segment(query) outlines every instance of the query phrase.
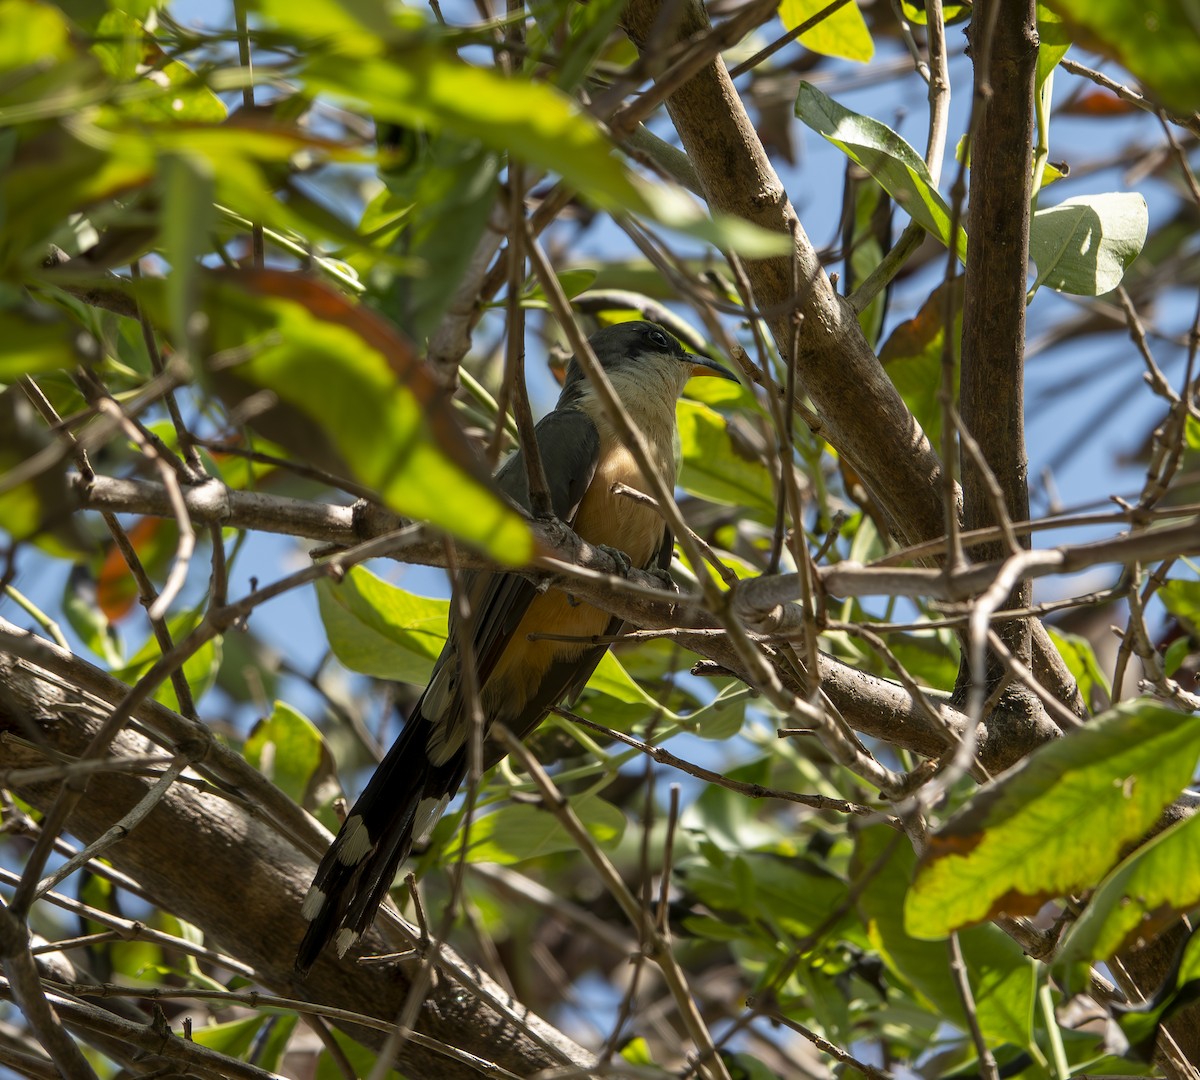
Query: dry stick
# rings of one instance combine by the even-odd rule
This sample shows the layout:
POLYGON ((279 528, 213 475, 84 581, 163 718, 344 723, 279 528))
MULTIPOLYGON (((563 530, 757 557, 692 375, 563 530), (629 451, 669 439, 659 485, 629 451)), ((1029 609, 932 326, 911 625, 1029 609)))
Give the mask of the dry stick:
MULTIPOLYGON (((180 447, 188 464, 193 471, 195 479, 204 476, 203 463, 198 453, 191 433, 185 424, 173 392, 168 392, 162 398, 175 430, 180 447)), ((165 367, 153 328, 137 300, 137 292, 133 291, 134 302, 137 306, 137 319, 141 328, 142 336, 153 371, 161 376, 165 367)), ((136 282, 141 278, 140 264, 136 261, 130 265, 131 279, 136 282)))
POLYGON ((1015 656, 995 631, 989 627, 988 634, 989 646, 1011 674, 1040 697, 1047 710, 1063 732, 1083 726, 1083 722, 1035 679, 1027 666, 1015 656))
MULTIPOLYGON (((622 137, 638 123, 644 120, 680 87, 711 64, 726 48, 739 41, 769 17, 778 6, 780 0, 752 0, 724 23, 699 34, 689 43, 679 43, 685 46, 681 55, 666 72, 656 78, 652 86, 637 99, 614 112, 610 121, 610 128, 614 133, 622 137)), ((814 18, 818 22, 825 17, 826 12, 819 12, 814 18)))
POLYGON ((950 968, 967 1020, 969 1029, 979 1058, 981 1073, 984 1080, 1000 1080, 995 1060, 989 1048, 980 1026, 966 966, 957 933, 952 933, 948 940, 950 968))
POLYGON ((712 1038, 697 1007, 684 975, 667 942, 625 884, 616 868, 599 848, 568 802, 527 748, 517 739, 506 725, 498 723, 493 730, 535 783, 546 805, 592 864, 609 891, 638 933, 646 949, 658 965, 670 990, 683 1023, 699 1054, 700 1067, 719 1080, 730 1080, 724 1061, 716 1052, 712 1038))
POLYGON ((894 1080, 894 1074, 860 1060, 801 1023, 776 1010, 771 1010, 764 1014, 769 1018, 800 1034, 817 1049, 843 1064, 850 1066, 872 1080, 894 1080))
MULTIPOLYGON (((169 1061, 176 1066, 171 1072, 212 1080, 277 1080, 276 1075, 222 1054, 189 1040, 176 1037, 165 1025, 137 1023, 125 1019, 110 1011, 77 1000, 59 991, 49 991, 47 997, 66 1023, 85 1040, 96 1041, 107 1054, 112 1054, 106 1047, 115 1047, 129 1055, 128 1061, 150 1058, 169 1061)), ((6 986, 0 979, 0 997, 16 991, 15 985, 6 986)), ((64 1073, 66 1077, 82 1076, 95 1077, 89 1066, 86 1073, 64 1073)))
POLYGON ((753 69, 787 45, 818 25, 845 5, 850 0, 834 0, 823 8, 730 70, 729 75, 732 80, 753 69))
MULTIPOLYGON (((258 978, 255 969, 232 957, 215 950, 155 929, 135 920, 129 920, 83 903, 63 894, 51 891, 38 896, 42 902, 48 902, 82 918, 110 927, 110 931, 123 941, 145 941, 204 960, 251 980, 258 978)), ((17 884, 20 879, 16 873, 0 868, 0 880, 7 884, 17 884)), ((50 943, 57 948, 64 947, 59 943, 50 943)))
MULTIPOLYGON (((122 558, 137 584, 139 599, 148 611, 153 607, 159 595, 148 575, 138 554, 126 531, 114 513, 101 512, 101 516, 122 558)), ((176 695, 180 713, 193 721, 198 719, 190 685, 181 667, 170 674, 172 688, 176 695)), ((174 648, 174 642, 165 618, 158 617, 149 619, 160 653, 165 654, 174 648)))
MULTIPOLYGON (((8 788, 63 779, 70 775, 81 773, 93 774, 99 772, 130 772, 146 775, 150 766, 169 763, 172 758, 160 755, 144 755, 125 759, 106 759, 88 762, 70 761, 42 767, 0 770, 0 788, 8 788)), ((0 747, 8 742, 10 736, 0 736, 0 747)))
MULTIPOLYGON (((214 479, 183 492, 193 522, 285 534, 345 547, 397 531, 407 523, 391 513, 373 505, 340 506, 230 489, 214 479)), ((85 509, 166 517, 171 511, 164 487, 153 481, 98 476, 91 482, 77 476, 73 488, 85 509)), ((1200 514, 1200 504, 1192 503, 1140 511, 1133 507, 1102 513, 1054 516, 1034 521, 1013 522, 1017 534, 1140 521, 1158 522, 1200 514)), ((404 559, 426 565, 444 565, 443 547, 439 538, 410 525, 403 539, 404 559)), ((945 544, 942 538, 887 554, 865 567, 855 563, 838 565, 879 575, 880 583, 893 565, 938 554, 945 544)), ((531 524, 541 549, 561 552, 568 559, 560 533, 537 522, 531 524)), ((1004 539, 999 525, 960 533, 966 543, 1004 539)), ((458 554, 464 569, 497 569, 486 559, 466 550, 458 554)), ((936 596, 950 600, 952 594, 932 583, 936 596)), ((1162 557, 1166 552, 1156 549, 1156 553, 1142 551, 1138 557, 1162 557)), ((1110 561, 1102 557, 1073 568, 1121 559, 1115 554, 1110 561)), ((1067 545, 1059 550, 1080 554, 1085 548, 1067 545)), ((612 565, 610 560, 600 558, 595 564, 612 565)), ((829 568, 821 568, 822 576, 834 572, 829 568)))
POLYGON ((141 451, 157 468, 171 503, 179 530, 179 538, 174 562, 162 589, 147 611, 151 620, 162 619, 184 585, 195 546, 195 534, 181 490, 177 475, 163 456, 143 435, 137 425, 126 417, 120 406, 111 397, 103 397, 97 403, 97 410, 114 418, 137 445, 141 451))
POLYGON ((660 933, 664 935, 670 934, 668 921, 670 885, 673 863, 675 839, 680 807, 680 785, 676 783, 670 786, 670 797, 668 819, 660 873, 660 892, 656 917, 656 924, 660 933))
MULTIPOLYGON (((372 543, 368 557, 400 557, 419 564, 442 566, 445 560, 440 539, 430 538, 416 525, 396 532, 401 520, 391 515, 360 518, 357 508, 314 505, 298 500, 225 490, 215 480, 184 495, 195 520, 219 520, 236 527, 285 532, 342 545, 372 543)), ((1153 512, 1148 521, 1188 516, 1182 524, 1104 540, 1035 551, 1026 571, 1030 578, 1072 573, 1098 565, 1200 553, 1196 530, 1198 506, 1190 505, 1153 512)), ((847 562, 817 569, 824 589, 836 596, 892 595, 924 596, 947 601, 968 599, 987 587, 1002 563, 977 563, 949 577, 934 569, 892 567, 895 557, 889 555, 868 566, 847 562)), ((648 586, 651 579, 632 570, 630 580, 588 569, 588 565, 613 567, 613 560, 583 544, 560 527, 534 522, 530 523, 540 550, 551 553, 539 559, 537 568, 571 581, 595 586, 589 599, 614 592, 641 600, 657 599, 676 608, 690 618, 698 611, 688 599, 648 586), (584 552, 580 564, 573 561, 576 552, 584 552)), ((166 514, 165 492, 153 482, 98 477, 90 492, 79 482, 86 505, 121 512, 166 514)), ((740 580, 736 591, 747 608, 767 611, 794 598, 787 574, 775 579, 740 580)), ((1129 521, 1137 512, 1130 511, 1081 517, 1073 524, 1084 525, 1129 521)), ((498 569, 484 557, 465 550, 458 554, 464 568, 488 570, 498 569)), ((1003 537, 997 527, 965 535, 1003 537)), ((933 542, 910 550, 922 555, 937 549, 933 542)), ((1041 528, 1043 523, 1022 523, 1017 529, 1041 528)), ((1062 528, 1062 519, 1052 519, 1044 527, 1062 528)), ((789 624, 784 610, 778 624, 789 624)))
MULTIPOLYGON (((779 390, 771 372, 769 358, 760 319, 748 315, 756 309, 753 292, 741 261, 734 252, 730 252, 728 260, 749 321, 758 361, 758 372, 764 388, 775 434, 775 444, 777 473, 776 516, 767 573, 777 574, 780 566, 787 515, 791 515, 794 530, 803 533, 803 520, 795 490, 790 417, 784 419, 779 399, 779 390)), ((788 358, 789 368, 794 371, 794 348, 788 358)), ((797 568, 801 565, 798 553, 795 557, 797 568)))
MULTIPOLYGON (((106 443, 121 427, 120 422, 109 416, 102 417, 71 443, 58 442, 47 445, 0 476, 0 495, 5 494, 60 464, 68 457, 87 452, 106 443)), ((184 365, 171 361, 162 375, 149 380, 138 393, 123 405, 123 415, 130 420, 154 404, 164 393, 187 382, 191 378, 184 365)))
POLYGON ((1116 292, 1125 316, 1131 339, 1147 367, 1145 378, 1148 384, 1155 393, 1167 400, 1172 405, 1179 397, 1154 359, 1149 347, 1145 329, 1131 297, 1122 283, 1117 288, 1116 292))
MULTIPOLYGON (((935 727, 943 731, 949 746, 961 745, 961 735, 942 716, 923 688, 916 681, 880 636, 859 623, 853 628, 847 628, 849 632, 865 640, 882 658, 908 692, 912 699, 935 727)), ((991 779, 985 767, 976 759, 974 763, 976 770, 974 774, 986 779, 991 779)))
MULTIPOLYGON (((553 516, 554 508, 537 438, 525 380, 524 351, 524 309, 520 302, 521 286, 524 280, 524 257, 523 244, 527 228, 525 216, 522 167, 510 161, 509 170, 510 199, 508 256, 509 266, 505 376, 504 390, 512 402, 529 492, 531 511, 536 518, 547 518, 553 516)), ((502 428, 504 416, 502 412, 498 417, 497 436, 502 428)))
MULTIPOLYGON (((169 652, 163 654, 122 698, 96 733, 80 759, 91 760, 101 757, 137 708, 147 701, 155 689, 201 647, 218 636, 237 620, 246 618, 260 603, 324 576, 339 576, 350 566, 370 557, 389 545, 388 538, 368 542, 333 558, 326 563, 296 572, 269 586, 255 590, 241 600, 216 611, 209 611, 193 632, 169 652)), ((54 839, 63 828, 68 817, 82 796, 84 786, 69 777, 44 819, 43 829, 28 859, 24 874, 12 900, 13 910, 22 915, 26 913, 54 839)))
POLYGON ((1067 71, 1078 76, 1085 78, 1110 91, 1123 101, 1145 111, 1163 115, 1170 122, 1188 130, 1194 135, 1200 136, 1200 115, 1196 114, 1186 117, 1175 114, 1162 113, 1159 105, 1151 101, 1139 93, 1096 70, 1090 68, 1068 57, 1059 60, 1059 65, 1067 71))
POLYGON ((272 466, 290 472, 296 476, 314 480, 320 483, 363 499, 378 501, 378 493, 368 487, 357 484, 348 478, 331 473, 312 465, 249 448, 222 439, 195 437, 195 444, 217 454, 224 454, 239 457, 249 461, 272 466))
POLYGON ((913 35, 911 25, 904 13, 903 8, 899 0, 892 0, 892 9, 897 22, 901 37, 912 59, 914 68, 919 77, 928 84, 930 80, 929 66, 922 55, 913 35))
MULTIPOLYGON (((925 161, 935 188, 940 178, 948 127, 951 86, 949 77, 944 20, 941 0, 926 0, 927 40, 929 55, 928 89, 929 117, 925 161)), ((856 313, 861 313, 880 292, 887 286, 920 246, 925 237, 925 229, 914 220, 908 223, 897 242, 848 299, 856 313)))
POLYGON ((95 476, 86 452, 79 444, 73 432, 64 425, 57 411, 35 380, 30 375, 24 375, 20 381, 22 388, 48 426, 68 447, 85 482, 90 482, 95 476))
MULTIPOLYGON (((247 78, 242 90, 242 103, 245 110, 253 110, 255 102, 253 63, 247 26, 245 4, 240 0, 234 0, 235 20, 240 64, 247 71, 247 78)), ((252 251, 254 267, 260 269, 265 265, 265 251, 263 227, 260 221, 252 225, 252 251)))
POLYGON ((68 1080, 97 1080, 96 1074, 63 1025, 58 1012, 51 1003, 42 985, 30 948, 30 937, 23 913, 16 913, 0 901, 0 961, 7 976, 13 999, 24 1015, 34 1036, 51 1057, 62 1076, 68 1080))
POLYGON ((123 840, 130 831, 143 821, 164 796, 184 769, 190 765, 194 753, 180 752, 167 768, 134 807, 100 837, 87 846, 40 882, 35 893, 35 899, 39 898, 67 877, 115 844, 123 840))
POLYGON ((819 810, 869 817, 892 824, 892 820, 873 808, 844 800, 771 788, 759 784, 740 782, 681 758, 663 748, 638 739, 633 736, 606 727, 561 707, 552 711, 573 722, 635 749, 661 764, 669 766, 694 777, 754 799, 769 798, 790 802, 819 810))
POLYGON ((18 1076, 35 1078, 35 1080, 60 1080, 61 1075, 50 1059, 25 1053, 9 1047, 0 1045, 0 1063, 14 1070, 18 1076))
POLYGON ((999 529, 1010 554, 1018 554, 1024 550, 1018 539, 1011 517, 1005 504, 1003 490, 994 472, 988 464, 978 443, 966 428, 957 408, 951 403, 950 408, 950 416, 956 428, 960 444, 976 468, 980 471, 993 512, 996 516, 999 529))
POLYGON ((358 1080, 358 1071, 349 1060, 340 1043, 338 1043, 325 1019, 309 1012, 299 1011, 299 1017, 316 1035, 344 1080, 358 1080))

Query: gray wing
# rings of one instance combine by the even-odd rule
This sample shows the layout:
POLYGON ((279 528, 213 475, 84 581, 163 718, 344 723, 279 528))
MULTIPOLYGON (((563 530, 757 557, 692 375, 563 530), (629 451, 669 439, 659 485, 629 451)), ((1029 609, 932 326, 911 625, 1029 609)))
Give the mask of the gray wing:
MULTIPOLYGON (((536 425, 535 432, 555 516, 570 525, 595 472, 599 456, 600 437, 591 419, 579 409, 553 410, 536 425)), ((520 575, 477 572, 464 572, 460 583, 470 601, 474 631, 474 646, 480 681, 486 681, 537 592, 537 588, 520 575)), ((510 456, 495 476, 499 490, 525 509, 530 510, 527 474, 521 450, 510 456)), ((450 639, 438 663, 438 668, 456 651, 455 644, 463 632, 461 614, 452 606, 450 624, 450 639)))
MULTIPOLYGON (((579 666, 559 696, 572 705, 582 691, 606 651, 611 646, 604 645, 588 652, 578 662, 579 666)), ((664 536, 662 544, 649 563, 643 569, 654 567, 663 570, 668 570, 672 559, 674 543, 670 529, 664 529, 664 536)), ((623 631, 624 623, 620 617, 613 616, 605 630, 605 637, 615 637, 623 631)), ((551 702, 545 707, 549 708, 555 702, 551 702)))

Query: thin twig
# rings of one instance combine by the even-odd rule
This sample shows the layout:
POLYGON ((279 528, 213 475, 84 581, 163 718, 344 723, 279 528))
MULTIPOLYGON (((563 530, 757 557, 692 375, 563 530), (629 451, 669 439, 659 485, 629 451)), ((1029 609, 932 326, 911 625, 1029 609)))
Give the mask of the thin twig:
POLYGON ((723 1080, 731 1080, 724 1061, 714 1048, 712 1037, 697 1007, 684 975, 668 944, 655 926, 653 920, 628 889, 616 868, 598 846, 563 795, 530 752, 505 724, 497 724, 493 731, 534 781, 547 806, 591 863, 658 965, 671 992, 683 1023, 699 1054, 700 1067, 704 1074, 723 1080))
POLYGON ((1000 1080, 997 1065, 981 1029, 969 980, 968 972, 962 953, 958 933, 951 933, 947 943, 950 960, 949 967, 954 980, 967 1021, 969 1030, 978 1055, 981 1075, 984 1080, 1000 1080))

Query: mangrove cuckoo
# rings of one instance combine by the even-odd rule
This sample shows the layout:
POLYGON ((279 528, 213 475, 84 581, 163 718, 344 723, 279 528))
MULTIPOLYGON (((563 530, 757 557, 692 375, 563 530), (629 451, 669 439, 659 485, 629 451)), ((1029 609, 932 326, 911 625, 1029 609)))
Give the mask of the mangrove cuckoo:
MULTIPOLYGON (((541 591, 524 577, 510 573, 462 573, 458 586, 468 600, 469 621, 464 620, 458 603, 452 603, 448 638, 426 687, 399 735, 354 806, 321 863, 302 907, 308 926, 295 960, 298 972, 306 972, 330 940, 342 956, 366 930, 415 840, 427 833, 461 785, 467 772, 471 726, 469 691, 462 670, 463 644, 469 632, 485 729, 499 719, 520 739, 531 733, 555 704, 580 692, 608 647, 589 642, 595 636, 611 637, 619 631, 620 619, 556 590, 541 591)), ((554 514, 590 543, 621 552, 634 567, 667 568, 673 540, 655 509, 614 493, 617 483, 647 492, 651 489, 606 414, 576 358, 571 359, 557 407, 537 424, 535 432, 554 514)), ((687 353, 676 339, 655 323, 638 321, 602 328, 589 342, 622 404, 649 444, 653 466, 671 488, 677 475, 675 403, 689 378, 700 373, 735 379, 727 369, 707 358, 687 353)), ((513 501, 530 510, 526 465, 519 450, 498 470, 496 485, 513 501)), ((489 765, 503 756, 493 743, 484 748, 489 765)))

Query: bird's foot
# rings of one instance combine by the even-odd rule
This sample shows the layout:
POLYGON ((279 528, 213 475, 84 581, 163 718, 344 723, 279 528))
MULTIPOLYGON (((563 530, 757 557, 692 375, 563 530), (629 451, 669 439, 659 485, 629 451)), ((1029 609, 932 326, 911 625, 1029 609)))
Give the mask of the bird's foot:
POLYGON ((662 589, 669 592, 678 593, 679 588, 676 582, 667 569, 659 567, 653 567, 644 571, 650 576, 655 579, 662 589))
POLYGON ((608 555, 617 563, 618 569, 618 574, 623 577, 626 577, 632 567, 632 562, 629 556, 622 550, 603 544, 596 544, 595 547, 608 555))

